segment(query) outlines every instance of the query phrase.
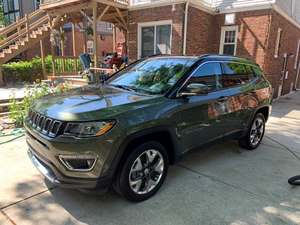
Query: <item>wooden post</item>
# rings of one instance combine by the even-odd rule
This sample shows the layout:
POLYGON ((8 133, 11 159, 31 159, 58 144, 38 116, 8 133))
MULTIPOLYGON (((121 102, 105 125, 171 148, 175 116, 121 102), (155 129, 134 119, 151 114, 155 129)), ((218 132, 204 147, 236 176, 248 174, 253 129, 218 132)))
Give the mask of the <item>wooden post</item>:
POLYGON ((113 23, 113 52, 116 52, 116 27, 113 23))
POLYGON ((97 2, 93 7, 93 34, 94 46, 93 44, 94 52, 94 66, 97 67, 98 56, 98 52, 97 35, 97 2))
MULTIPOLYGON (((61 37, 60 46, 61 44, 61 56, 65 56, 64 47, 64 41, 61 37)), ((62 38, 63 31, 63 27, 60 27, 60 32, 62 38)))
POLYGON ((44 51, 43 40, 40 40, 40 50, 42 65, 43 78, 46 79, 47 79, 47 77, 45 65, 45 58, 44 51))
POLYGON ((29 23, 28 14, 25 14, 25 26, 26 32, 26 36, 29 40, 29 23))
POLYGON ((76 24, 72 23, 72 37, 73 51, 73 56, 76 57, 76 42, 75 29, 75 25, 76 24))
MULTIPOLYGON (((53 44, 51 42, 51 47, 52 63, 52 76, 56 76, 55 63, 55 52, 53 44)), ((50 30, 52 31, 53 29, 53 18, 49 15, 50 30)))
POLYGON ((0 64, 0 87, 3 86, 4 86, 3 74, 2 70, 2 66, 0 64))
MULTIPOLYGON (((61 51, 62 61, 61 59, 62 72, 65 72, 65 63, 64 59, 63 59, 65 55, 64 48, 64 41, 61 37, 60 45, 61 47, 61 51)), ((62 38, 63 31, 63 27, 60 27, 60 32, 62 38)))

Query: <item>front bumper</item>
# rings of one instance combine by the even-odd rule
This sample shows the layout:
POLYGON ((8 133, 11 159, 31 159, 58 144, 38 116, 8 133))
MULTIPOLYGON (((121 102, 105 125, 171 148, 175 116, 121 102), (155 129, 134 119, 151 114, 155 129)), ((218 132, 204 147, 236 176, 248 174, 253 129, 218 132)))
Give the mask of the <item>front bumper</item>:
POLYGON ((85 178, 83 179, 67 177, 63 175, 56 169, 54 165, 53 165, 45 159, 42 159, 40 155, 39 157, 35 151, 29 148, 28 153, 28 155, 34 165, 45 178, 53 185, 65 188, 80 189, 98 189, 105 190, 109 188, 111 184, 112 179, 103 177, 98 179, 87 179, 85 178))
POLYGON ((83 189, 107 189, 112 183, 114 172, 113 160, 116 154, 113 147, 114 142, 111 141, 111 138, 103 136, 101 139, 77 140, 61 139, 63 138, 50 139, 43 137, 36 131, 25 124, 26 131, 26 140, 29 147, 28 155, 35 166, 49 182, 57 186, 68 188, 83 189), (65 166, 59 159, 60 155, 74 156, 89 155, 94 155, 98 159, 91 170, 83 171, 72 171, 65 166))

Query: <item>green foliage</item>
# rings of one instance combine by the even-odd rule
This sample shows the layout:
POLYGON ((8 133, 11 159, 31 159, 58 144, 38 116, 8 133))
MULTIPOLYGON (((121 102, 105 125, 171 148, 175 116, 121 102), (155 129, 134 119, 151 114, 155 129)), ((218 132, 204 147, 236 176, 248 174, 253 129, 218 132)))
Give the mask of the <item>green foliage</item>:
POLYGON ((3 1, 0 1, 0 25, 5 25, 5 21, 3 11, 3 1))
POLYGON ((26 87, 25 95, 23 101, 21 102, 17 101, 14 95, 10 97, 9 114, 9 118, 14 120, 17 126, 22 126, 24 119, 28 113, 30 107, 31 107, 35 100, 47 95, 57 93, 59 94, 64 92, 70 89, 70 87, 66 84, 62 84, 55 87, 50 87, 48 84, 44 83, 39 83, 35 84, 31 87, 26 87))
MULTIPOLYGON (((35 58, 30 61, 24 61, 14 62, 2 65, 3 76, 6 83, 25 82, 32 82, 37 80, 38 79, 43 79, 42 61, 41 58, 35 58)), ((51 67, 51 57, 47 57, 45 61, 46 67, 46 71, 50 73, 51 67)))
MULTIPOLYGON (((2 68, 4 80, 7 83, 23 82, 27 82, 31 83, 37 80, 43 79, 43 75, 42 62, 41 58, 37 57, 29 61, 25 61, 13 62, 6 64, 2 64, 2 68)), ((69 73, 67 72, 74 73, 82 69, 79 59, 75 60, 71 58, 69 59, 65 59, 55 58, 55 69, 58 74, 63 73, 69 73)), ((45 57, 45 66, 47 75, 52 73, 52 56, 48 55, 50 56, 45 57)))

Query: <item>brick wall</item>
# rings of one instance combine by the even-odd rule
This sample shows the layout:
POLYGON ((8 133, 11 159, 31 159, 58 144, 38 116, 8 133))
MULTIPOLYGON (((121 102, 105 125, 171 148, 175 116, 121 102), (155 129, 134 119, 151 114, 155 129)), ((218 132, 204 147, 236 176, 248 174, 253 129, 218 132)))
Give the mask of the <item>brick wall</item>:
MULTIPOLYGON (((236 13, 236 24, 239 28, 237 52, 237 56, 249 58, 258 63, 264 71, 268 79, 273 84, 275 97, 277 97, 279 85, 283 82, 280 79, 284 53, 292 53, 296 55, 298 40, 300 37, 300 29, 291 23, 275 11, 273 10, 258 10, 254 11, 249 11, 236 13), (276 40, 277 36, 277 31, 279 27, 283 29, 279 54, 278 58, 274 58, 276 40)), ((295 83, 296 71, 293 67, 295 58, 289 59, 288 68, 289 74, 288 79, 284 81, 283 94, 286 94, 290 92, 291 84, 295 83)), ((219 52, 219 48, 221 32, 221 28, 224 24, 225 15, 221 14, 222 15, 217 15, 215 21, 217 29, 215 31, 215 35, 211 38, 216 38, 213 42, 214 46, 214 50, 217 54, 219 52)))
POLYGON ((128 45, 128 51, 129 59, 132 61, 136 60, 138 56, 137 57, 138 34, 138 23, 158 21, 165 20, 172 20, 172 40, 171 47, 172 45, 171 53, 174 55, 182 55, 182 45, 183 45, 182 41, 184 14, 184 4, 175 4, 175 10, 172 10, 172 6, 166 6, 144 9, 138 10, 134 10, 129 12, 129 22, 128 45))
POLYGON ((294 63, 295 63, 298 41, 300 38, 300 29, 286 19, 275 11, 272 11, 271 15, 272 17, 270 25, 269 39, 268 44, 266 51, 265 62, 264 69, 269 79, 274 85, 275 90, 275 94, 277 94, 279 84, 282 84, 281 77, 281 72, 285 53, 290 53, 294 54, 294 58, 289 58, 288 63, 287 69, 289 74, 288 79, 284 79, 283 94, 289 93, 291 88, 291 83, 295 84, 297 70, 294 69, 294 63), (282 28, 282 33, 279 51, 279 57, 277 58, 274 57, 275 49, 275 43, 276 41, 278 28, 282 28))
POLYGON ((216 20, 214 16, 199 9, 193 7, 189 7, 188 16, 187 32, 186 55, 198 55, 212 53, 216 53, 214 46, 215 24, 215 20, 216 20))

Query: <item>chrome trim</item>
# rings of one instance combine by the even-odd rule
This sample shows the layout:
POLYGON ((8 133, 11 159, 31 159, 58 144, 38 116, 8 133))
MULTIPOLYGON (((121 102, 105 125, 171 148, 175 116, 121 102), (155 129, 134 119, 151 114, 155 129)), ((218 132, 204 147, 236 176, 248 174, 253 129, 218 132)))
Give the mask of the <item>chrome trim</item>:
POLYGON ((58 157, 60 161, 65 167, 67 169, 70 171, 79 172, 89 172, 93 170, 95 166, 98 159, 98 157, 97 156, 85 155, 59 155, 58 157), (67 159, 79 159, 86 160, 90 159, 94 160, 94 161, 92 165, 89 169, 76 169, 72 168, 72 166, 68 164, 65 160, 69 160, 67 159))
MULTIPOLYGON (((228 60, 229 61, 223 60, 219 60, 217 61, 211 61, 205 62, 199 65, 189 76, 180 87, 177 91, 176 94, 177 99, 179 97, 180 97, 179 93, 183 88, 191 77, 195 74, 198 69, 199 69, 204 65, 210 63, 233 63, 246 65, 253 66, 257 66, 254 64, 241 62, 237 62, 228 60)), ((222 65, 220 65, 221 67, 221 71, 222 69, 222 65)))
POLYGON ((40 162, 36 156, 32 153, 31 149, 29 149, 28 152, 27 151, 29 157, 34 165, 42 175, 48 179, 51 183, 58 184, 60 183, 55 177, 50 174, 53 174, 53 172, 51 171, 41 163, 40 162))

